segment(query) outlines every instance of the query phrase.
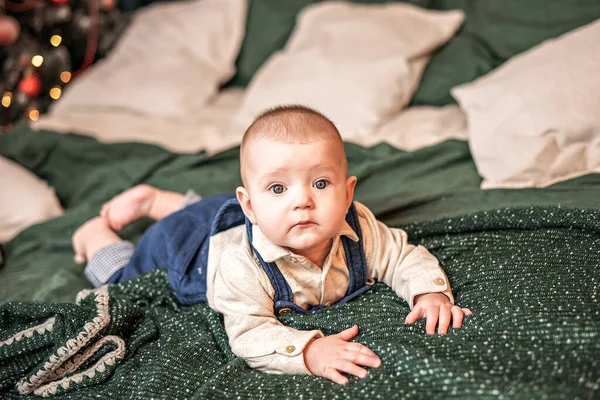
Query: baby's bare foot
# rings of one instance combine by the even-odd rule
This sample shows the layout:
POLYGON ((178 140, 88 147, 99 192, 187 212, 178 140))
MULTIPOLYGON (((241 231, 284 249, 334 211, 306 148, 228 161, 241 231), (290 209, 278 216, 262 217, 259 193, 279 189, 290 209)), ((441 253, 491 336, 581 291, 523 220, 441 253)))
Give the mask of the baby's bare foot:
POLYGON ((72 243, 75 255, 74 258, 75 262, 79 264, 83 263, 91 258, 98 250, 106 246, 121 240, 117 234, 108 226, 106 221, 101 217, 95 217, 85 223, 76 230, 72 237, 72 243))
POLYGON ((148 185, 142 184, 126 191, 116 196, 108 202, 103 205, 100 214, 107 222, 109 227, 116 231, 118 231, 128 224, 140 218, 149 216, 157 196, 158 190, 148 185))

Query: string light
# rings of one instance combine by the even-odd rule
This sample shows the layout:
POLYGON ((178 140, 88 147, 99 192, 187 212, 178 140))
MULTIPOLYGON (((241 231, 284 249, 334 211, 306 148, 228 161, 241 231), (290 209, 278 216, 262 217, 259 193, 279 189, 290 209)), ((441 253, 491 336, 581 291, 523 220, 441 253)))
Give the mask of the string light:
POLYGON ((60 97, 62 92, 60 87, 52 87, 54 88, 50 89, 49 94, 52 99, 56 100, 60 97))
POLYGON ((5 92, 2 98, 2 106, 6 107, 7 108, 9 107, 12 101, 12 93, 10 92, 5 92))
POLYGON ((71 77, 71 73, 68 71, 63 71, 60 75, 60 79, 63 83, 67 83, 70 81, 71 77))
POLYGON ((31 61, 32 65, 36 67, 40 67, 43 64, 44 60, 43 56, 39 55, 36 55, 32 57, 31 61))
POLYGON ((46 52, 39 50, 17 52, 8 59, 14 62, 14 66, 19 74, 15 79, 13 87, 0 88, 0 128, 7 126, 11 119, 24 117, 36 122, 44 113, 51 99, 56 100, 62 98, 62 88, 93 63, 97 55, 99 43, 99 34, 105 27, 100 25, 100 14, 103 9, 111 9, 116 7, 117 0, 83 0, 87 7, 83 4, 74 4, 72 0, 0 0, 0 18, 3 6, 8 10, 15 12, 20 12, 39 8, 47 3, 60 8, 55 8, 52 12, 57 14, 52 21, 44 21, 32 28, 36 32, 35 39, 40 39, 41 48, 50 44, 54 48, 63 52, 56 53, 62 57, 52 57, 46 60, 46 52), (85 31, 81 39, 86 39, 84 56, 80 66, 72 70, 67 65, 71 44, 76 45, 81 43, 66 43, 67 37, 61 37, 65 33, 66 23, 70 25, 79 25, 85 31), (74 23, 70 24, 65 13, 72 14, 74 23), (47 78, 54 73, 54 82, 47 78), (84 8, 83 13, 79 16, 79 8, 84 8), (61 22, 61 27, 56 26, 55 22, 61 22), (17 105, 13 113, 8 112, 17 105), (58 72, 60 81, 56 80, 58 72), (12 97, 16 97, 13 104, 12 97))
POLYGON ((33 109, 29 111, 28 115, 29 119, 33 121, 37 121, 39 117, 39 112, 37 109, 33 109))
POLYGON ((62 41, 62 37, 59 35, 54 35, 50 38, 50 42, 54 47, 58 47, 62 41))

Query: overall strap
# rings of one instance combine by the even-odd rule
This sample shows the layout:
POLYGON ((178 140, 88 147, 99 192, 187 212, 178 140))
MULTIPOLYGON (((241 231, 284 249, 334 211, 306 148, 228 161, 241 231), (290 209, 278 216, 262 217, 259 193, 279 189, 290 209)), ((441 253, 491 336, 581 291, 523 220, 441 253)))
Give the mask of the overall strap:
POLYGON ((363 244, 362 231, 359 222, 358 213, 353 202, 346 216, 346 221, 353 230, 358 235, 358 241, 356 242, 345 236, 342 237, 342 243, 344 247, 346 261, 349 271, 349 276, 350 280, 348 290, 345 296, 348 296, 362 288, 365 284, 367 279, 367 267, 363 244))
POLYGON ((246 217, 246 228, 248 239, 254 253, 257 257, 261 265, 265 271, 275 291, 274 301, 276 305, 278 302, 293 303, 293 292, 275 262, 266 263, 260 254, 252 244, 252 224, 246 217))

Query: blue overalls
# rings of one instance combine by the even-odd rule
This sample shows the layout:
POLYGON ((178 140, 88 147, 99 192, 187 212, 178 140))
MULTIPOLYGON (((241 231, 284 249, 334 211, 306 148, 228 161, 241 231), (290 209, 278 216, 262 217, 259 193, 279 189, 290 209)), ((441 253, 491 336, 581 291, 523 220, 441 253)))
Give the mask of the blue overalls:
MULTIPOLYGON (((207 301, 206 293, 207 287, 206 277, 209 243, 210 236, 245 223, 249 242, 252 243, 252 224, 246 219, 238 202, 232 194, 224 194, 206 198, 160 220, 149 228, 142 237, 129 263, 110 277, 108 283, 122 282, 145 272, 156 269, 167 269, 169 281, 179 302, 185 305, 190 305, 207 301)), ((341 238, 349 271, 350 282, 346 296, 333 305, 340 305, 352 300, 370 289, 372 281, 367 282, 367 269, 361 230, 356 209, 353 203, 345 218, 352 229, 357 233, 359 240, 355 242, 345 236, 341 238)), ((293 312, 304 314, 308 312, 294 303, 292 290, 280 271, 275 262, 266 263, 256 249, 252 248, 275 290, 274 307, 276 315, 293 312)), ((326 307, 322 304, 307 310, 310 312, 326 307)))

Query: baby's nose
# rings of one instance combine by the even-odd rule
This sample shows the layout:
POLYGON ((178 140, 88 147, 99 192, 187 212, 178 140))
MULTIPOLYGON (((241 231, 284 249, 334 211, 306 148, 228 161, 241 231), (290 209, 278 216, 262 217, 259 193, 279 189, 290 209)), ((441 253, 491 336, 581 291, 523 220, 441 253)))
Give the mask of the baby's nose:
POLYGON ((296 195, 294 198, 294 208, 312 208, 313 204, 313 200, 309 190, 300 190, 296 195))

